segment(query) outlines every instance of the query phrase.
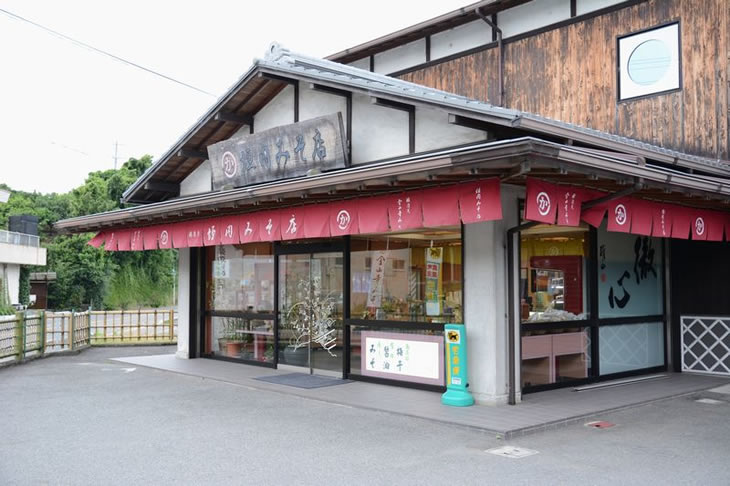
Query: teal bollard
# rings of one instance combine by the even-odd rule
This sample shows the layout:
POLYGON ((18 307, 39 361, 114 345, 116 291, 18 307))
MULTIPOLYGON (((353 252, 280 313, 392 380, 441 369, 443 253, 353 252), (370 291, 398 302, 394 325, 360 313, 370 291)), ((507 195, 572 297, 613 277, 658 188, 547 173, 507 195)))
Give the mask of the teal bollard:
POLYGON ((462 407, 474 405, 474 401, 473 397, 467 389, 467 344, 465 326, 462 324, 446 324, 444 327, 446 347, 446 379, 447 391, 441 396, 441 402, 445 405, 462 407))

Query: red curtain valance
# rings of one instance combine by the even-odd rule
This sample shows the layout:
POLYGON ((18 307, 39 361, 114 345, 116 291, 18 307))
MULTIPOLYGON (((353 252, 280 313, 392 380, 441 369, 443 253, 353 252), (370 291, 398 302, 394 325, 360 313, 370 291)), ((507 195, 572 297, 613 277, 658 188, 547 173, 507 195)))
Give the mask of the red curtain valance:
POLYGON ((250 213, 151 226, 142 228, 100 232, 89 243, 98 247, 103 243, 107 251, 129 251, 193 247, 308 238, 322 238, 358 234, 381 233, 426 227, 433 227, 502 219, 502 214, 499 179, 493 178, 449 186, 410 191, 384 196, 369 197, 250 213))
POLYGON ((624 197, 598 205, 584 211, 580 209, 582 203, 602 197, 607 193, 581 188, 552 184, 544 181, 528 178, 526 196, 525 219, 539 222, 569 226, 578 226, 579 218, 595 227, 599 227, 607 213, 607 231, 622 232, 649 236, 688 239, 714 241, 723 241, 724 234, 730 235, 730 214, 711 210, 693 208, 667 203, 654 202, 631 197, 624 197))

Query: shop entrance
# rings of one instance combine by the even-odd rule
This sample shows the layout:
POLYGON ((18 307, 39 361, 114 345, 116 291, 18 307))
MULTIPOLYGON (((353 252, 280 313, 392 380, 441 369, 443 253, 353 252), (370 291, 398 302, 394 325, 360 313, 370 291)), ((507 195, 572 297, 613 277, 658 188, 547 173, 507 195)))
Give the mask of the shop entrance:
POLYGON ((277 251, 278 277, 277 331, 278 335, 278 365, 296 367, 311 374, 325 374, 342 376, 345 350, 343 327, 344 261, 342 248, 328 245, 281 245, 277 251))

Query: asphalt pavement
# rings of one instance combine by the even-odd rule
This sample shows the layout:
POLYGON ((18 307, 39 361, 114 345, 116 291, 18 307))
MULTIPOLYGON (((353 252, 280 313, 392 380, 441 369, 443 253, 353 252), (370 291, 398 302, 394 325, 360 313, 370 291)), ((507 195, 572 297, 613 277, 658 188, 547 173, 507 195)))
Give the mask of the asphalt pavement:
POLYGON ((91 348, 75 356, 58 356, 0 369, 0 484, 290 484, 369 484, 480 484, 730 484, 730 396, 708 392, 650 404, 597 418, 616 424, 603 430, 579 424, 504 441, 484 432, 386 413, 348 407, 216 381, 108 361, 111 357, 174 352, 174 347, 91 348), (538 452, 522 458, 499 456, 485 451, 507 445, 538 452), (709 403, 696 401, 711 397, 709 403))

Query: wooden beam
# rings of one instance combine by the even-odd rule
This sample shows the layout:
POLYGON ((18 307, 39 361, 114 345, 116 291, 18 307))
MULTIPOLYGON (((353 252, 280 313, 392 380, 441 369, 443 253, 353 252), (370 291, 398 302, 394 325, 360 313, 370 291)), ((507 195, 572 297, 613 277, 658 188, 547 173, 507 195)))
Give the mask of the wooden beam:
POLYGON ((475 119, 453 114, 448 114, 448 123, 454 125, 481 131, 487 132, 491 132, 492 127, 489 123, 482 120, 475 119))
POLYGON ((208 153, 198 150, 186 148, 182 148, 177 152, 177 156, 181 157, 190 158, 197 158, 205 160, 208 159, 208 153))
POLYGON ((394 109, 407 112, 415 111, 415 106, 413 105, 376 97, 371 97, 370 100, 371 104, 378 106, 394 109))
POLYGON ((176 183, 162 182, 148 182, 144 184, 144 189, 150 191, 162 192, 175 195, 178 195, 180 191, 180 185, 176 183))
POLYGON ((228 122, 235 123, 243 125, 248 125, 250 126, 253 122, 253 117, 250 115, 244 115, 226 112, 218 112, 214 117, 214 121, 228 122))
POLYGON ((258 77, 265 79, 281 82, 289 84, 298 84, 298 80, 296 79, 269 73, 258 73, 258 77))

